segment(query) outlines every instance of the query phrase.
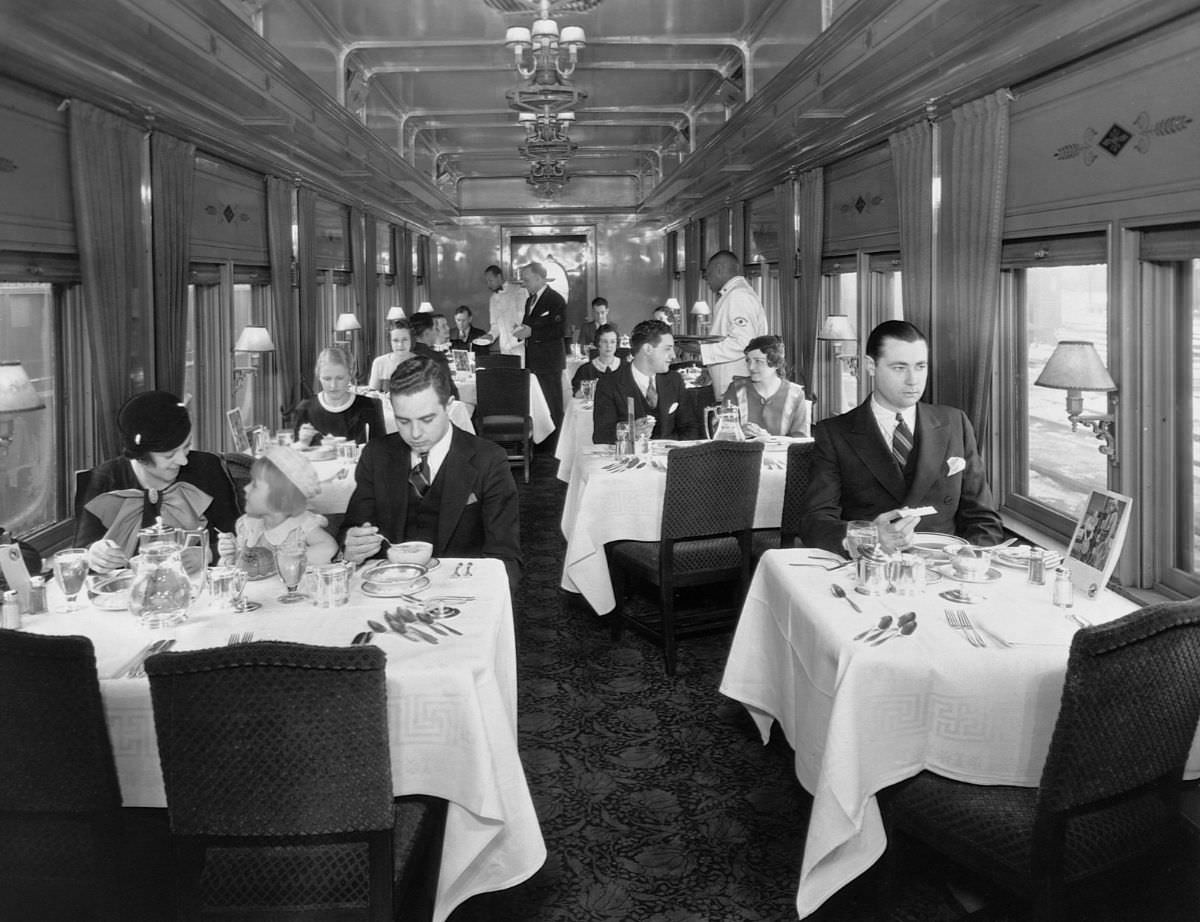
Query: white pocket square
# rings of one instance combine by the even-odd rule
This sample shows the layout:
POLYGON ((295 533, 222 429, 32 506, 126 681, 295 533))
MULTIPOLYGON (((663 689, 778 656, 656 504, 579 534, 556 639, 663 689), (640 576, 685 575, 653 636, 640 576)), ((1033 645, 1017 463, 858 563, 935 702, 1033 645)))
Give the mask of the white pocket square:
POLYGON ((668 410, 668 415, 674 414, 677 410, 679 406, 679 402, 676 402, 671 404, 668 410))
POLYGON ((478 503, 478 499, 475 493, 473 492, 467 497, 466 505, 478 503))
POLYGON ((954 456, 947 459, 947 476, 953 476, 962 472, 966 466, 964 458, 958 456, 954 456))

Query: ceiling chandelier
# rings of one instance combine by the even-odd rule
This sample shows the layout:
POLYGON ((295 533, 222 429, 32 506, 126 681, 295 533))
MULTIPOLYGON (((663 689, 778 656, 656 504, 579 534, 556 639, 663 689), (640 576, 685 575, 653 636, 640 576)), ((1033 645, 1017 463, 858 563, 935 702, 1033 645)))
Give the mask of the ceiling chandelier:
POLYGON ((557 23, 549 17, 550 0, 539 0, 539 15, 532 28, 512 27, 506 31, 505 45, 513 50, 515 69, 528 82, 507 92, 509 106, 518 111, 537 113, 547 110, 557 112, 575 108, 586 96, 568 80, 578 64, 578 51, 587 45, 584 29, 574 26, 565 27, 560 31, 557 23))

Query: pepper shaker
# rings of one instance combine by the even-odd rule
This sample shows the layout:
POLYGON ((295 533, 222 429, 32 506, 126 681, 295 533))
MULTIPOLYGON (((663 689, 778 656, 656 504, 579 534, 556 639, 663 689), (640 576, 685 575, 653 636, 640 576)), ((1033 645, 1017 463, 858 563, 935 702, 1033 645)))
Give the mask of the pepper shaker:
POLYGON ((1073 588, 1070 571, 1064 567, 1058 567, 1055 571, 1052 600, 1054 606, 1066 608, 1073 607, 1073 588))
POLYGON ((1027 580, 1030 584, 1039 585, 1044 585, 1045 581, 1045 555, 1043 549, 1038 547, 1030 547, 1028 558, 1028 573, 1027 580))

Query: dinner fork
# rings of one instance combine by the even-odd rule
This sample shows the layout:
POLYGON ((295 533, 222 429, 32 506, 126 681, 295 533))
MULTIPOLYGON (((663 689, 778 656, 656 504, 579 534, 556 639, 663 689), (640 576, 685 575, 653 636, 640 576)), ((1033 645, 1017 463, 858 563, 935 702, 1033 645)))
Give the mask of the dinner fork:
POLYGON ((986 643, 966 617, 965 613, 951 609, 945 609, 945 615, 948 623, 951 627, 962 631, 963 636, 973 647, 985 647, 986 643))
POLYGON ((171 648, 175 643, 175 639, 165 639, 157 642, 157 646, 139 660, 137 664, 129 671, 128 676, 131 678, 141 678, 146 676, 145 666, 145 662, 150 656, 160 652, 165 652, 171 648))

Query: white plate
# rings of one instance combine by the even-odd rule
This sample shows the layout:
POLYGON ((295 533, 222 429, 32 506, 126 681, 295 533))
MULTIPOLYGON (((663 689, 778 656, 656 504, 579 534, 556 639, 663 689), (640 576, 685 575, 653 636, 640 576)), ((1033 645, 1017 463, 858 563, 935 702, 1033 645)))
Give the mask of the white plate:
POLYGON ((951 534, 928 532, 914 532, 911 544, 903 549, 903 551, 916 553, 931 559, 948 559, 948 555, 945 549, 951 546, 968 544, 965 540, 951 534))
POLYGON ((414 581, 405 583, 383 584, 377 584, 366 580, 362 585, 363 594, 371 597, 386 598, 392 598, 426 589, 430 584, 429 577, 422 577, 414 581))
POLYGON ((381 560, 365 568, 361 574, 364 581, 370 581, 378 584, 397 585, 404 585, 412 582, 424 576, 428 568, 424 565, 413 563, 401 563, 381 560))

